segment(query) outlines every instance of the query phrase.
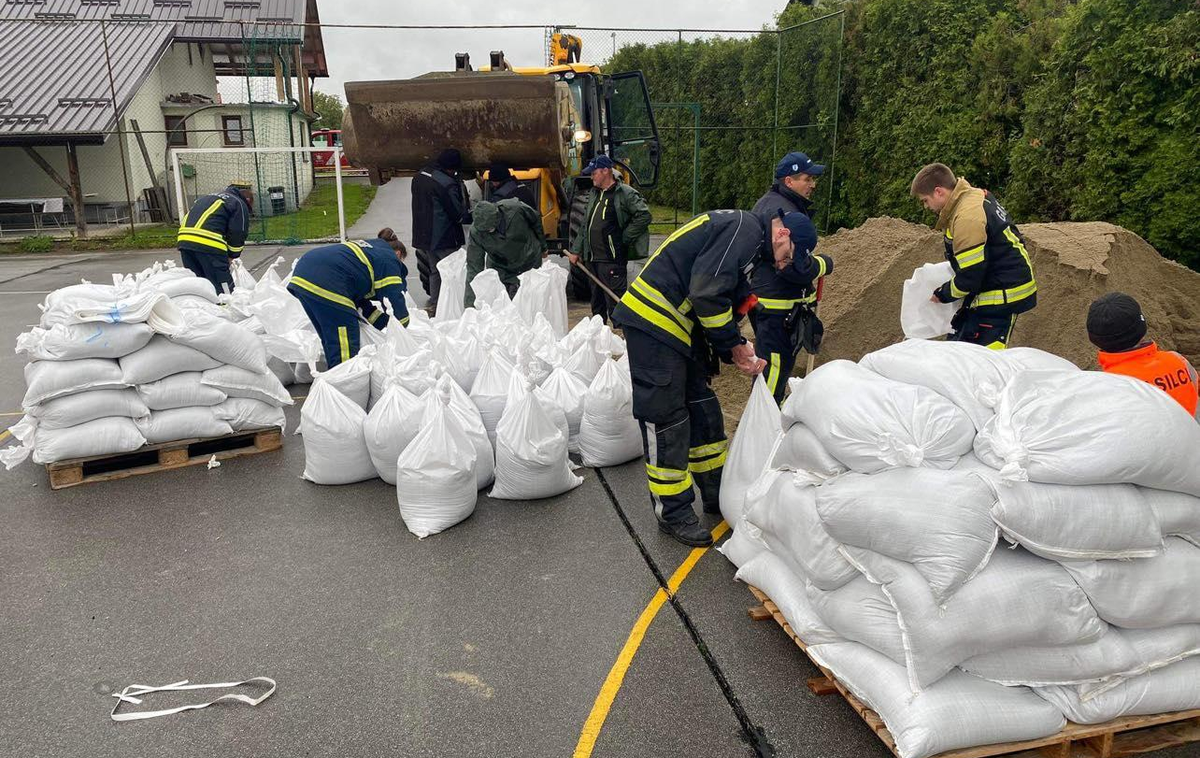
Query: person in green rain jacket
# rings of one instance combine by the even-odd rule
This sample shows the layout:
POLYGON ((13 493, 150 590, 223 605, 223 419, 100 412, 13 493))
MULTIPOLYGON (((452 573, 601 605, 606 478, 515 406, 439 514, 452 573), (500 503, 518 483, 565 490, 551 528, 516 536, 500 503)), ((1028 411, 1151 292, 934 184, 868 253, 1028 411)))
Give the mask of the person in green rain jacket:
POLYGON ((510 296, 516 296, 520 274, 540 266, 547 242, 538 212, 517 198, 508 198, 497 202, 481 201, 476 204, 473 213, 473 221, 467 243, 467 280, 465 298, 466 307, 474 306, 475 294, 471 286, 474 277, 486 267, 497 271, 510 296))

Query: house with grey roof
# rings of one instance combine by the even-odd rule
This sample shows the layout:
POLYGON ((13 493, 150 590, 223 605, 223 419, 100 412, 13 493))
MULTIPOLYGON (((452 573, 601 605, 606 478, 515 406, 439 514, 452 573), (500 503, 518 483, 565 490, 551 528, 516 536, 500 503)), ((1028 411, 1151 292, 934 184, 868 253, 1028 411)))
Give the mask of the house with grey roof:
MULTIPOLYGON (((178 219, 171 148, 301 147, 309 145, 313 79, 328 76, 316 0, 0 0, 0 229, 0 236, 65 230, 86 236, 89 225, 129 226, 178 219)), ((296 209, 314 185, 308 157, 261 154, 247 161, 184 155, 179 164, 185 200, 221 188, 234 179, 277 185, 284 199, 273 211, 296 209)))

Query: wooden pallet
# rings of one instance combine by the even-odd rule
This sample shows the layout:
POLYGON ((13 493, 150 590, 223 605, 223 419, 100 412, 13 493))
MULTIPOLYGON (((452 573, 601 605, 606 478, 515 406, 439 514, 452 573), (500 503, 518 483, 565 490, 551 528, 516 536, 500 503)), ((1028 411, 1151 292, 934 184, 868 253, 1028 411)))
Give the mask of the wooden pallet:
MULTIPOLYGON (((971 747, 941 753, 934 758, 986 758, 992 756, 1007 756, 1014 758, 1120 758, 1200 741, 1200 710, 1121 718, 1095 725, 1082 725, 1069 722, 1059 733, 1040 739, 971 747)), ((816 695, 839 693, 895 756, 899 756, 894 741, 882 719, 853 694, 828 670, 812 661, 823 675, 807 680, 807 687, 816 695)), ((806 654, 808 646, 796 635, 773 601, 757 587, 749 586, 750 591, 762 604, 749 609, 749 616, 755 620, 773 618, 806 654)))
POLYGON ((250 430, 219 437, 181 440, 145 446, 129 453, 70 459, 46 465, 51 488, 56 490, 88 483, 107 481, 208 463, 214 456, 219 460, 276 450, 282 448, 282 432, 277 428, 250 430))

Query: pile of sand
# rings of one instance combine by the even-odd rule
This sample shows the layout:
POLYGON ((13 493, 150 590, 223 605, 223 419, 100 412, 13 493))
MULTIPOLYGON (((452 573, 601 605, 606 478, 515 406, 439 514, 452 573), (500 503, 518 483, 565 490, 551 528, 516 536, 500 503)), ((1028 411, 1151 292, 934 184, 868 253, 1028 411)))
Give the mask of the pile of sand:
MULTIPOLYGON (((1062 223, 1021 225, 1039 283, 1038 306, 1018 319, 1012 344, 1036 347, 1065 357, 1083 368, 1096 368, 1095 350, 1088 341, 1085 326, 1087 310, 1093 299, 1107 291, 1123 291, 1140 301, 1149 327, 1149 334, 1161 347, 1178 351, 1200 365, 1200 274, 1161 257, 1147 242, 1128 230, 1104 222, 1062 223)), ((835 271, 826 282, 820 314, 827 330, 817 364, 840 358, 853 359, 903 339, 899 318, 902 284, 920 264, 944 260, 942 236, 927 227, 889 218, 877 218, 855 229, 841 231, 823 240, 818 249, 835 257, 835 271)))

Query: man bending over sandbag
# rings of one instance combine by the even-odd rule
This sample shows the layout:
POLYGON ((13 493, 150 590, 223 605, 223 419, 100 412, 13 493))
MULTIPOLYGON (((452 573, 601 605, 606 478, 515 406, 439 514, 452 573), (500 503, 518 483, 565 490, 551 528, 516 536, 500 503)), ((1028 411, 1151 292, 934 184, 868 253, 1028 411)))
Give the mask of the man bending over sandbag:
POLYGON ((479 201, 473 212, 473 222, 467 244, 467 265, 465 307, 474 307, 475 295, 471 282, 485 267, 496 270, 510 297, 515 297, 519 284, 519 275, 539 266, 546 248, 546 239, 538 212, 521 200, 514 197, 495 202, 479 201))
POLYGON ((298 260, 287 289, 300 300, 321 341, 329 369, 357 355, 360 344, 360 321, 364 319, 380 330, 388 323, 388 315, 371 301, 387 300, 396 318, 405 326, 409 318, 405 299, 407 268, 403 262, 408 252, 391 228, 383 228, 376 239, 344 242, 315 248, 303 254, 298 260))
POLYGON ((633 388, 633 413, 641 427, 650 498, 661 530, 687 546, 707 546, 713 542, 693 511, 694 486, 699 486, 705 513, 718 513, 720 480, 727 450, 722 411, 709 382, 719 370, 719 360, 731 362, 743 373, 756 376, 766 366, 737 328, 735 313, 750 288, 746 276, 760 255, 787 266, 794 252, 789 223, 797 213, 764 221, 750 211, 720 210, 696 216, 670 235, 654 253, 614 310, 613 321, 624 327, 633 388))
POLYGON ((953 278, 934 291, 930 300, 943 303, 962 301, 962 306, 951 323, 954 330, 947 339, 968 342, 1004 350, 1009 344, 1017 315, 1030 310, 1036 305, 1037 288, 1031 259, 1019 231, 997 199, 987 191, 973 187, 965 179, 956 177, 949 167, 935 162, 922 168, 911 183, 911 192, 927 209, 939 214, 935 229, 944 233, 945 255, 954 270, 953 278))

